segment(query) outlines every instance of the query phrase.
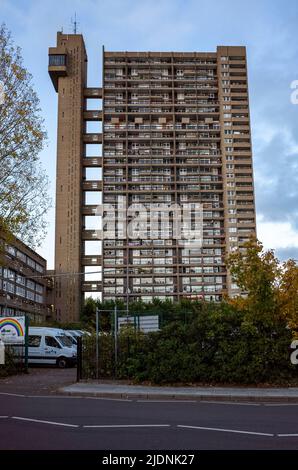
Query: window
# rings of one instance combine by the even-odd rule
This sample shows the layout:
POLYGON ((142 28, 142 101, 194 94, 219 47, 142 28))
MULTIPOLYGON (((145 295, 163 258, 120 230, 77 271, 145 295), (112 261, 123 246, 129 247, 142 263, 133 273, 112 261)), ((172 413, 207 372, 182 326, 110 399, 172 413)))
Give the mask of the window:
POLYGON ((9 282, 7 282, 6 285, 7 288, 6 289, 8 292, 13 293, 14 293, 14 284, 13 284, 9 282))
POLYGON ((28 339, 28 346, 31 347, 39 347, 41 342, 41 336, 34 335, 30 335, 28 339))
POLYGON ((30 280, 27 280, 27 288, 31 288, 30 289, 34 290, 35 286, 35 282, 30 280))
POLYGON ((43 303, 43 296, 38 294, 35 294, 35 298, 36 302, 41 303, 43 303))
POLYGON ((18 249, 16 253, 16 254, 18 258, 22 260, 22 261, 26 263, 26 255, 20 251, 18 249))
POLYGON ((50 336, 46 336, 45 339, 45 345, 51 347, 57 348, 61 348, 61 347, 55 338, 50 336))
POLYGON ((25 289, 22 287, 16 286, 16 294, 22 297, 25 297, 25 289))
POLYGON ((41 294, 43 293, 43 286, 39 284, 36 284, 36 291, 41 294))
POLYGON ((31 268, 35 269, 35 261, 33 260, 29 257, 27 257, 27 263, 31 268))
POLYGON ((62 54, 54 54, 49 56, 49 66, 65 66, 66 64, 66 55, 62 54))
POLYGON ((26 280, 24 276, 17 274, 16 278, 16 282, 22 285, 26 285, 26 280))
POLYGON ((41 264, 36 263, 36 270, 39 272, 44 272, 44 270, 43 266, 39 265, 41 264))
POLYGON ((15 248, 9 245, 8 244, 6 248, 8 253, 14 256, 15 256, 16 251, 15 248))

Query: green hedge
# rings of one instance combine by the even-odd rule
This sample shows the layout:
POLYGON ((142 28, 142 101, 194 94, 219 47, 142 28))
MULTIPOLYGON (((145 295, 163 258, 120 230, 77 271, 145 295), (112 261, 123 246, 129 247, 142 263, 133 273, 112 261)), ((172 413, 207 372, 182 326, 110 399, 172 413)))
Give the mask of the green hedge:
POLYGON ((119 359, 117 372, 118 378, 128 378, 137 381, 149 381, 156 384, 177 383, 237 383, 241 384, 274 383, 283 383, 296 377, 296 368, 290 364, 289 348, 291 341, 291 333, 283 321, 279 320, 267 325, 262 322, 248 322, 243 315, 230 307, 225 310, 211 309, 202 310, 198 316, 189 324, 180 321, 171 323, 158 332, 146 335, 136 334, 128 331, 121 333, 118 355, 119 359))

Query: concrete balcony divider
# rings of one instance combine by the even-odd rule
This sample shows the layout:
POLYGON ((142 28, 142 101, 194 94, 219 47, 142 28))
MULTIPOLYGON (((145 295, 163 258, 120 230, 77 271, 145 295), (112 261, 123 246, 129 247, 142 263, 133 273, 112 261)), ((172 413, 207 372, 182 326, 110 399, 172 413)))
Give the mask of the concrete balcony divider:
POLYGON ((84 167, 102 167, 102 157, 85 157, 82 162, 84 167))
POLYGON ((84 96, 85 98, 102 99, 102 88, 84 88, 84 96))
POLYGON ((88 191, 102 191, 102 181, 98 181, 100 180, 96 181, 83 181, 82 186, 83 190, 88 191))
POLYGON ((91 143, 97 144, 101 144, 102 142, 102 134, 100 133, 89 133, 87 134, 83 134, 83 143, 88 144, 93 144, 91 143))

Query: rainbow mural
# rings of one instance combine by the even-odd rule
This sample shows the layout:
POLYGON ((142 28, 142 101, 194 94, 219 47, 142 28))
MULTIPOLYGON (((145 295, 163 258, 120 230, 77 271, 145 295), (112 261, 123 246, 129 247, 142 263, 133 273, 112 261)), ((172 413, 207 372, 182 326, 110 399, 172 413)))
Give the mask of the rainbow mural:
POLYGON ((0 317, 0 336, 4 342, 23 342, 25 335, 25 317, 0 317))

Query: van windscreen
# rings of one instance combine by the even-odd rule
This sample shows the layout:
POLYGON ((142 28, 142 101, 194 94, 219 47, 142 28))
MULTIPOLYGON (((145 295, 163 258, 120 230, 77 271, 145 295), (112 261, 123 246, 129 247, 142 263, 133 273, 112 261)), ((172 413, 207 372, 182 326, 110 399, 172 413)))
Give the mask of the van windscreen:
POLYGON ((72 347, 73 344, 70 338, 66 335, 60 335, 56 337, 63 346, 68 347, 72 347))

